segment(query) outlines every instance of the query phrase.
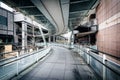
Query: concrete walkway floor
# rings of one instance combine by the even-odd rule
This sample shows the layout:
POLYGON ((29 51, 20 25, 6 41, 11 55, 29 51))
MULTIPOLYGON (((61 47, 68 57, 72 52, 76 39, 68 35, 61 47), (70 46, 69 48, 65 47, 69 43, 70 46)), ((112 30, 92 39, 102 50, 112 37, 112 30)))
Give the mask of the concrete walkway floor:
POLYGON ((92 71, 89 67, 78 54, 71 51, 65 48, 56 46, 51 47, 53 48, 53 53, 51 53, 51 55, 45 59, 42 63, 38 63, 38 65, 33 69, 29 72, 20 78, 19 80, 96 80, 96 79, 92 71))

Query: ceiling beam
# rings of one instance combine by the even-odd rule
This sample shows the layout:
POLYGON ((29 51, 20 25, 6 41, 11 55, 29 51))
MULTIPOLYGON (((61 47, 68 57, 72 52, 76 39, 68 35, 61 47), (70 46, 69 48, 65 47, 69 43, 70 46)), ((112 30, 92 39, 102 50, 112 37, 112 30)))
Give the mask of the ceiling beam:
POLYGON ((48 21, 46 20, 39 20, 42 21, 48 21))
MULTIPOLYGON (((45 6, 42 2, 42 0, 31 0, 32 3, 37 7, 40 12, 41 10, 41 12, 51 23, 54 27, 57 33, 59 31, 58 28, 57 24, 56 24, 50 14, 47 10, 45 6)), ((48 1, 49 1, 50 0, 48 0, 48 1)))
POLYGON ((65 28, 64 23, 63 16, 61 7, 60 2, 59 0, 50 0, 52 1, 48 0, 42 0, 42 3, 49 14, 57 26, 58 28, 58 33, 55 35, 61 34, 63 30, 64 26, 65 28))
POLYGON ((83 2, 90 1, 88 0, 80 0, 82 1, 78 1, 70 2, 70 4, 74 4, 83 2))
POLYGON ((65 4, 72 4, 79 3, 87 1, 91 1, 89 0, 83 0, 81 1, 77 1, 67 2, 63 2, 62 5, 65 4))
POLYGON ((40 17, 38 16, 42 17, 45 16, 41 14, 37 14, 35 15, 29 15, 31 16, 40 17))
POLYGON ((85 15, 75 16, 72 17, 72 16, 72 15, 68 17, 70 18, 76 18, 87 17, 89 15, 85 15))
POLYGON ((69 12, 69 14, 72 14, 84 12, 86 11, 87 12, 89 10, 80 10, 82 11, 77 11, 69 12))
POLYGON ((69 20, 76 19, 80 19, 84 17, 85 16, 81 16, 79 17, 69 18, 69 20))
POLYGON ((17 7, 22 9, 23 8, 35 8, 37 6, 21 6, 17 7))
POLYGON ((61 5, 60 4, 61 8, 62 16, 64 24, 64 27, 62 32, 64 33, 64 31, 65 33, 68 27, 69 14, 69 5, 70 0, 59 0, 61 5), (68 4, 64 4, 64 3, 68 3, 68 4))

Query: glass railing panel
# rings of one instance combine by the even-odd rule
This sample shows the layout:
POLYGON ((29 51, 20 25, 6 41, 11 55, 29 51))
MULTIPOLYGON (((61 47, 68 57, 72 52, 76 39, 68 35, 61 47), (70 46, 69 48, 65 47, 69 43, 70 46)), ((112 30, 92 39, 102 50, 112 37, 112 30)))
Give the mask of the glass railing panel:
POLYGON ((9 61, 9 59, 5 61, 5 60, 2 62, 0 62, 0 80, 7 80, 16 75, 19 75, 21 71, 23 71, 30 66, 36 62, 41 58, 48 54, 51 49, 52 48, 45 48, 47 49, 42 49, 38 51, 30 53, 31 54, 27 54, 19 56, 13 59, 10 59, 9 61))

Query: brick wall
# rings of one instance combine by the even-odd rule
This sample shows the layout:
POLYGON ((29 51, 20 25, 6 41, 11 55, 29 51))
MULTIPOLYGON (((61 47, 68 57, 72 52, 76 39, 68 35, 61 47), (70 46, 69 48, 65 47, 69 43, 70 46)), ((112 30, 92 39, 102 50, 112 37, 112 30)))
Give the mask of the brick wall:
POLYGON ((101 1, 96 10, 96 17, 98 21, 99 26, 99 30, 96 37, 97 37, 97 45, 99 50, 113 55, 115 56, 119 56, 120 58, 120 0, 101 0, 101 1))

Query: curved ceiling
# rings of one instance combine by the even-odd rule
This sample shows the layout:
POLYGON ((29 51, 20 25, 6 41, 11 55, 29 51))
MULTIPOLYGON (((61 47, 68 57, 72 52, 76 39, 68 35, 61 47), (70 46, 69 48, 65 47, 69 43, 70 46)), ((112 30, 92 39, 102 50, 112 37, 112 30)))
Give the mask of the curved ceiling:
POLYGON ((27 15, 30 16, 34 17, 34 18, 37 22, 41 23, 50 30, 51 30, 51 34, 58 35, 64 33, 69 29, 67 28, 71 29, 75 27, 80 25, 84 18, 88 16, 88 14, 89 10, 93 9, 95 4, 100 0, 1 0, 5 3, 13 7, 27 15))

